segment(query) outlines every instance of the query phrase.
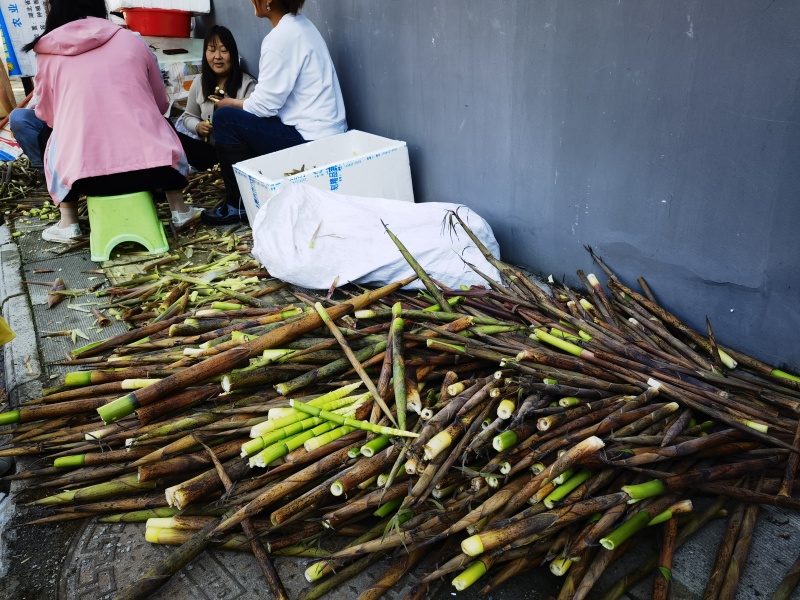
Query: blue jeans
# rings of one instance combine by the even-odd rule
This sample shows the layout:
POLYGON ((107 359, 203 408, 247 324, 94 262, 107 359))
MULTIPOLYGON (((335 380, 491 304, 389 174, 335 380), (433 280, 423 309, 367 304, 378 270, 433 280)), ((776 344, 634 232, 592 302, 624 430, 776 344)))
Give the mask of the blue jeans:
POLYGON ((12 110, 9 116, 9 126, 16 140, 19 144, 24 154, 27 155, 32 166, 39 169, 43 169, 43 149, 40 144, 39 136, 46 125, 43 121, 37 118, 33 109, 20 108, 12 110))
POLYGON ((252 152, 252 157, 271 153, 301 144, 306 141, 294 128, 283 124, 278 117, 260 117, 241 109, 230 107, 223 107, 214 112, 212 124, 216 143, 229 145, 246 144, 252 152))

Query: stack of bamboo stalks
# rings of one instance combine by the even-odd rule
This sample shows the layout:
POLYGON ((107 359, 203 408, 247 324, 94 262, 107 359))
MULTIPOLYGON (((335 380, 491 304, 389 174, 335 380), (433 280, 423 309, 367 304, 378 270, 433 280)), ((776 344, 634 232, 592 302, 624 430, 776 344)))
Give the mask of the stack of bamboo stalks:
MULTIPOLYGON (((73 351, 71 362, 83 369, 67 374, 63 386, 0 416, 0 423, 16 425, 0 456, 44 456, 53 465, 12 476, 29 480, 40 496, 29 504, 49 510, 37 523, 97 516, 105 522, 145 522, 148 542, 181 546, 168 561, 153 568, 119 598, 143 598, 208 545, 255 553, 275 597, 287 597, 269 557, 279 555, 309 558, 307 599, 320 597, 386 556, 394 560, 359 598, 377 598, 422 562, 422 582, 408 596, 421 599, 443 578, 462 591, 480 579, 486 593, 516 575, 543 566, 564 580, 559 598, 585 598, 608 566, 658 532, 662 549, 602 596, 617 599, 635 582, 651 576, 654 598, 668 597, 674 551, 711 519, 731 515, 705 597, 733 599, 760 505, 800 510, 795 482, 800 446, 800 378, 717 344, 709 325, 706 336, 692 330, 658 304, 642 279, 642 295, 627 287, 593 254, 609 279, 606 292, 594 275, 577 274, 586 285, 583 293, 552 282, 547 292, 514 268, 495 259, 473 238, 505 278, 474 289, 447 289, 432 281, 396 241, 428 292, 413 296, 400 290, 410 279, 337 301, 296 293, 296 305, 269 305, 263 289, 235 292, 213 277, 196 277, 163 270, 114 301, 138 300, 150 285, 174 285, 175 297, 141 309, 141 328, 73 351), (205 306, 219 294, 234 305, 205 306)), ((786 598, 798 581, 794 567, 774 598, 786 598)))

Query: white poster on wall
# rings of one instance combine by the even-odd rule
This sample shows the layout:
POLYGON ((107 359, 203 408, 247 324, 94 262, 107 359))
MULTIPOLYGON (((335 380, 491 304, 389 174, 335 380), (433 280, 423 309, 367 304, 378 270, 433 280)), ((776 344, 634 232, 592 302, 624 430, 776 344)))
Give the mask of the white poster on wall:
POLYGON ((34 53, 21 51, 23 47, 44 31, 46 18, 45 7, 45 0, 0 0, 0 24, 4 38, 8 44, 6 51, 6 60, 10 76, 34 76, 36 72, 36 61, 34 53))

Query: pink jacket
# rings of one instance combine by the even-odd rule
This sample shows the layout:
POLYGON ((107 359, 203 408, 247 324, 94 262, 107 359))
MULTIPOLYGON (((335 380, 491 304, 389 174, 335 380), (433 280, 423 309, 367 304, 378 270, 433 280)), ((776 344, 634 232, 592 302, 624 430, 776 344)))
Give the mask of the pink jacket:
POLYGON ((137 35, 106 20, 89 17, 63 25, 41 38, 35 47, 38 63, 35 85, 39 95, 36 115, 54 129, 45 151, 45 169, 50 193, 56 203, 63 199, 78 179, 171 165, 184 174, 188 173, 188 165, 177 136, 163 116, 168 106, 166 91, 157 62, 144 41, 137 35))

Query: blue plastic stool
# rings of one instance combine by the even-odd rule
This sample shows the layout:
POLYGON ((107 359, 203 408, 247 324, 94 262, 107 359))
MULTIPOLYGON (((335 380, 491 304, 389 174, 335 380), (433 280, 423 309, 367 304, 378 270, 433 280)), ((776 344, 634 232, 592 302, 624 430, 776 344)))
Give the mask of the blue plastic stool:
POLYGON ((87 203, 90 225, 90 246, 91 260, 97 262, 108 261, 114 247, 123 242, 135 242, 141 244, 152 254, 160 254, 168 251, 169 247, 164 229, 158 218, 151 194, 147 191, 115 196, 87 196, 87 203))

